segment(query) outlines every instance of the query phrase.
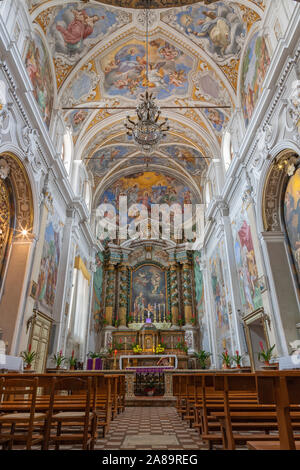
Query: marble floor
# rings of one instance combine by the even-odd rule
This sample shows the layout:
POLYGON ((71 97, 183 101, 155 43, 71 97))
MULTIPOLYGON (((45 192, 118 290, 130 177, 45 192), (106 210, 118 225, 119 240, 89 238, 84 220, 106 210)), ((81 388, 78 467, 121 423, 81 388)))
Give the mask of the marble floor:
POLYGON ((160 450, 181 450, 200 450, 205 448, 196 430, 189 428, 189 424, 181 419, 174 407, 127 407, 124 412, 120 415, 111 423, 109 431, 104 439, 98 439, 95 449, 104 449, 111 450, 121 449, 160 450))

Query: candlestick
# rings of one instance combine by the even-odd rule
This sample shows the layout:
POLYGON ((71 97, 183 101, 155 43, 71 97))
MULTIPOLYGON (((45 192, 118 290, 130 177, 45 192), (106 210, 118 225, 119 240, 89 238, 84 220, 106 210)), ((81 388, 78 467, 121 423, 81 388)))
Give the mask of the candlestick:
POLYGON ((116 357, 117 353, 117 351, 115 348, 114 352, 114 356, 113 369, 116 370, 117 368, 117 355, 116 357))

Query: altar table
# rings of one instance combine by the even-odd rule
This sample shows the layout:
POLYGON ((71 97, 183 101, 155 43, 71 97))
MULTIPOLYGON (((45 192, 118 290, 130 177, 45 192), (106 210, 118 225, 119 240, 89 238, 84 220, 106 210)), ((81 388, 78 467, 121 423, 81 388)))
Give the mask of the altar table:
MULTIPOLYGON (((170 358, 174 358, 174 366, 170 367, 172 369, 177 369, 178 365, 178 361, 177 356, 176 354, 167 354, 169 355, 163 354, 162 355, 156 354, 153 355, 149 354, 139 354, 137 355, 121 355, 119 358, 119 369, 123 371, 123 359, 127 359, 128 361, 132 359, 146 359, 153 358, 157 359, 157 361, 161 358, 165 358, 169 359, 170 358)), ((150 367, 154 367, 156 366, 152 366, 150 367)), ((159 366, 162 367, 164 366, 159 366)))
POLYGON ((12 356, 10 355, 0 354, 0 370, 5 370, 22 372, 23 370, 23 359, 20 357, 12 356))

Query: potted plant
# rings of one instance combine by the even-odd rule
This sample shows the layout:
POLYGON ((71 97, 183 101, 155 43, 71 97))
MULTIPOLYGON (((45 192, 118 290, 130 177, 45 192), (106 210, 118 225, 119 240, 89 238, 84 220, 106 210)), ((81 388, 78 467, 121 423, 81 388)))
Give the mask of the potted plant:
POLYGON ((74 351, 73 349, 71 357, 69 359, 70 370, 74 370, 75 368, 75 367, 77 360, 78 359, 74 358, 74 351))
POLYGON ((179 327, 183 326, 184 322, 182 318, 180 318, 177 320, 177 324, 179 327))
POLYGON ((271 347, 265 350, 264 349, 262 341, 259 342, 261 350, 258 354, 258 360, 264 362, 266 366, 269 366, 270 364, 269 362, 273 355, 272 353, 274 348, 275 348, 275 344, 271 347))
POLYGON ((134 316, 130 315, 128 317, 128 323, 127 321, 128 324, 133 323, 133 317, 134 316))
POLYGON ((165 350, 165 348, 160 344, 159 343, 156 347, 155 352, 156 354, 160 354, 164 352, 165 350))
POLYGON ((52 359, 56 364, 56 369, 59 370, 62 363, 66 361, 66 358, 62 355, 62 351, 61 349, 58 353, 54 354, 52 359))
POLYGON ((21 352, 20 356, 22 357, 25 364, 25 370, 30 370, 32 365, 32 363, 37 356, 37 353, 33 351, 31 351, 31 344, 29 344, 28 349, 29 350, 21 352))
POLYGON ((196 322, 196 317, 194 316, 193 315, 190 321, 193 326, 195 326, 196 322))
POLYGON ((241 367, 241 360, 243 356, 239 354, 239 351, 237 350, 236 349, 234 357, 233 355, 232 358, 232 362, 233 360, 236 364, 236 368, 240 369, 241 367))
POLYGON ((207 363, 207 361, 211 355, 211 353, 204 351, 206 350, 202 350, 199 352, 195 352, 194 354, 198 361, 199 361, 200 369, 206 369, 207 363))
POLYGON ((139 344, 135 344, 132 349, 135 355, 136 354, 140 354, 142 353, 142 349, 140 345, 139 344))
POLYGON ((149 396, 153 396, 155 393, 155 383, 153 378, 151 378, 147 383, 145 389, 144 388, 145 393, 149 396))
POLYGON ((187 343, 183 340, 177 343, 175 347, 180 350, 184 352, 185 353, 187 353, 188 349, 187 343))
POLYGON ((231 367, 231 363, 232 359, 229 355, 227 349, 221 354, 221 355, 223 367, 225 369, 230 369, 231 367))

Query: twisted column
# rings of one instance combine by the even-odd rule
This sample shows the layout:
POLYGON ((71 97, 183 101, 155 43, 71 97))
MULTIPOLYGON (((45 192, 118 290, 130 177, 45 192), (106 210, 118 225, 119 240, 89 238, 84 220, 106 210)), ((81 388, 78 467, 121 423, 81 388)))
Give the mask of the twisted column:
POLYGON ((175 263, 170 266, 170 287, 171 307, 172 323, 176 325, 178 321, 178 308, 179 304, 178 297, 178 283, 177 274, 178 268, 176 263, 175 263))
POLYGON ((126 326, 126 317, 128 301, 127 291, 128 283, 128 272, 126 264, 121 264, 120 269, 120 274, 119 295, 119 314, 120 326, 126 326))
POLYGON ((112 326, 113 316, 114 303, 115 291, 115 280, 116 278, 115 267, 113 264, 109 263, 106 272, 106 287, 105 310, 105 318, 107 322, 107 325, 112 326))
POLYGON ((183 290, 183 300, 184 308, 185 320, 186 324, 191 324, 192 314, 192 280, 191 265, 188 263, 184 263, 183 266, 182 278, 183 280, 182 284, 183 290))

